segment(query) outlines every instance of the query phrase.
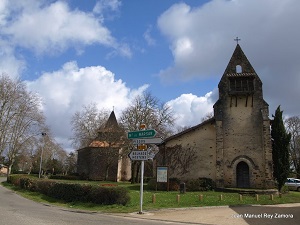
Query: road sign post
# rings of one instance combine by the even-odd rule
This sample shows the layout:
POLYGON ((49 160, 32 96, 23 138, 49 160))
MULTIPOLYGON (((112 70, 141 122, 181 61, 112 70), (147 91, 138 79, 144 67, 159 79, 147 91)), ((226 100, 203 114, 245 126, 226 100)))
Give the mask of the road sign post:
MULTIPOLYGON (((143 214, 142 208, 143 202, 143 190, 144 164, 144 160, 148 160, 147 153, 148 155, 147 151, 140 150, 142 151, 132 151, 129 155, 129 156, 131 159, 132 160, 141 160, 141 172, 140 191, 140 209, 139 214, 143 214)), ((134 131, 128 132, 128 139, 131 139, 153 137, 155 136, 156 132, 155 130, 145 130, 145 126, 146 127, 144 124, 140 126, 141 130, 139 131, 134 131)))
POLYGON ((127 135, 128 139, 133 139, 133 144, 138 145, 139 150, 131 151, 129 155, 128 155, 131 160, 136 161, 141 161, 141 173, 140 194, 140 209, 139 214, 143 214, 142 210, 143 200, 143 187, 144 167, 144 161, 149 159, 153 159, 156 153, 152 151, 147 152, 147 145, 145 144, 158 144, 162 143, 163 140, 160 138, 153 138, 156 134, 157 133, 155 129, 147 130, 144 128, 146 127, 144 124, 140 126, 141 130, 137 131, 129 131, 127 135))
POLYGON ((133 144, 137 145, 144 144, 159 144, 163 142, 162 138, 146 138, 142 139, 133 139, 133 144))
POLYGON ((134 161, 139 161, 148 160, 148 153, 147 151, 135 150, 133 151, 131 151, 128 156, 129 156, 130 159, 134 161))
POLYGON ((150 138, 155 136, 156 134, 156 130, 152 129, 153 130, 146 130, 134 131, 128 132, 128 139, 146 138, 150 138))
POLYGON ((142 208, 143 204, 143 185, 144 169, 144 161, 145 160, 141 161, 141 179, 140 183, 141 181, 140 186, 140 209, 139 214, 143 214, 142 208))

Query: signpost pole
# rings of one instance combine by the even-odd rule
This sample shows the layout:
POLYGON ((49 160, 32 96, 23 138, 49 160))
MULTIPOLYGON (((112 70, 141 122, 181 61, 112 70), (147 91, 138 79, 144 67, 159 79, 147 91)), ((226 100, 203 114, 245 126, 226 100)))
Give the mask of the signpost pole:
POLYGON ((155 138, 156 133, 157 133, 155 129, 146 130, 146 126, 145 124, 141 124, 140 126, 140 130, 136 131, 129 131, 127 135, 128 140, 129 139, 133 139, 133 144, 137 144, 137 150, 134 150, 129 153, 128 156, 132 161, 141 161, 141 165, 140 170, 141 174, 140 183, 140 210, 138 214, 143 214, 143 189, 144 181, 143 183, 144 177, 144 161, 149 159, 153 159, 155 155, 157 152, 149 150, 148 152, 147 147, 146 143, 147 144, 159 144, 163 142, 162 138, 155 138))
MULTIPOLYGON (((142 160, 141 163, 141 174, 140 189, 140 209, 139 214, 143 214, 143 207, 142 209, 143 205, 143 185, 144 169, 144 160, 142 160)), ((141 130, 145 130, 146 129, 146 125, 144 124, 143 123, 140 127, 141 130)))
POLYGON ((140 209, 139 214, 143 214, 143 208, 142 210, 143 202, 143 185, 144 169, 144 160, 142 160, 141 163, 141 174, 140 189, 140 209))

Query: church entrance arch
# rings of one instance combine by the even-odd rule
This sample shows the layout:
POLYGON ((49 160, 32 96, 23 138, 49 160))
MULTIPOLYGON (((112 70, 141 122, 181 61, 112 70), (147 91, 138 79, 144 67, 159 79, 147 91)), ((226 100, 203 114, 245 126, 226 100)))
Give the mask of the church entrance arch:
POLYGON ((236 183, 238 188, 249 188, 250 186, 249 168, 248 164, 246 162, 242 161, 238 163, 236 169, 236 183))

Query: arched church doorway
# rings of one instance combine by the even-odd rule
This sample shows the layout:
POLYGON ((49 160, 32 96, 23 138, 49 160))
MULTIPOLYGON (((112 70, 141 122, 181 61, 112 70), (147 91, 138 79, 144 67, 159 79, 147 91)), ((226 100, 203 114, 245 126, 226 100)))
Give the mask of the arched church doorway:
POLYGON ((242 161, 237 164, 236 171, 236 175, 237 187, 240 188, 249 188, 250 186, 249 168, 248 164, 242 161))

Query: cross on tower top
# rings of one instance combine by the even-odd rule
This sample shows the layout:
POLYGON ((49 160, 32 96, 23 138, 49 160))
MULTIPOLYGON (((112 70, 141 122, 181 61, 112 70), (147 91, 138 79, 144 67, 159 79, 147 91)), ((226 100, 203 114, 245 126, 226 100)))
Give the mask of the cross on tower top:
POLYGON ((238 43, 241 39, 237 37, 233 40, 237 42, 237 45, 238 43))

